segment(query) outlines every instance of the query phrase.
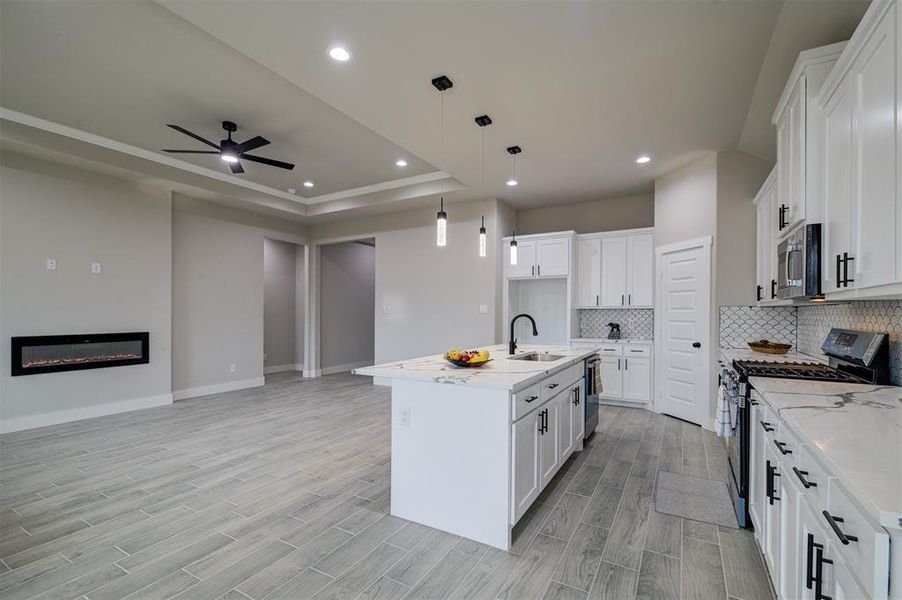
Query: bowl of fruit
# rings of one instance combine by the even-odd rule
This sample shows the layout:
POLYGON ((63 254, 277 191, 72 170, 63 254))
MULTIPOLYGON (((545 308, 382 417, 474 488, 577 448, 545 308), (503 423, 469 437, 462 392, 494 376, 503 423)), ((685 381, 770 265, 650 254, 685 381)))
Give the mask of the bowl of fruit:
POLYGON ((762 353, 775 354, 785 354, 792 348, 792 344, 774 342, 764 339, 751 342, 748 342, 748 345, 753 351, 762 353))
POLYGON ((470 368, 480 367, 491 361, 489 350, 473 350, 467 351, 456 348, 452 348, 443 355, 443 358, 449 362, 459 367, 470 368))

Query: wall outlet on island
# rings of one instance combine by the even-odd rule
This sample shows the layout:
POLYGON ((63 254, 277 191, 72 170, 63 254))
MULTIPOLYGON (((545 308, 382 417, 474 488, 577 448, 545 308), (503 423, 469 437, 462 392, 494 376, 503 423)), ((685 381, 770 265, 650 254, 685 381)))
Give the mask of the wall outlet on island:
POLYGON ((400 407, 400 417, 399 421, 401 426, 410 427, 411 411, 410 407, 400 407))
POLYGON ((232 373, 233 373, 237 372, 237 364, 235 363, 231 363, 229 366, 229 372, 232 373))

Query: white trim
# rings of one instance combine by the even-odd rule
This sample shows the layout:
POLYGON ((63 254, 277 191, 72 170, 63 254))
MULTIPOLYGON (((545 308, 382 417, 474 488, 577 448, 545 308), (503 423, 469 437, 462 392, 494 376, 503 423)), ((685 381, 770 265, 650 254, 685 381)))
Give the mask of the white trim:
MULTIPOLYGON (((518 241, 523 240, 543 239, 565 237, 573 237, 577 235, 575 231, 571 230, 561 231, 544 233, 517 235, 516 237, 518 241)), ((502 238, 502 242, 508 242, 512 240, 514 236, 506 236, 502 238)))
POLYGON ((391 387, 392 383, 392 379, 388 377, 373 377, 372 380, 373 385, 391 387))
POLYGON ((327 367, 320 369, 320 375, 327 375, 351 371, 355 369, 368 366, 375 364, 371 361, 363 361, 361 362, 349 363, 327 367))
POLYGON ((173 404, 173 394, 164 394, 159 396, 146 397, 53 412, 26 416, 4 420, 0 420, 0 434, 77 421, 137 410, 162 406, 173 404))
POLYGON ((654 227, 645 227, 643 228, 637 228, 621 230, 616 230, 578 234, 577 238, 581 240, 588 239, 600 239, 610 237, 618 237, 648 234, 652 234, 656 231, 654 227))
POLYGON ((655 254, 660 255, 681 251, 698 247, 710 247, 713 243, 713 236, 703 236, 701 237, 692 239, 659 246, 655 246, 655 254))
POLYGON ((303 364, 294 363, 292 364, 274 365, 272 366, 264 367, 264 375, 282 372, 293 371, 303 371, 303 364))
POLYGON ((204 386, 173 391, 172 396, 174 401, 233 391, 255 387, 264 386, 265 380, 263 377, 255 378, 236 381, 232 381, 204 386))
POLYGON ((305 204, 311 205, 373 193, 400 188, 405 186, 449 179, 451 176, 442 171, 436 171, 418 175, 349 189, 327 194, 305 198, 305 204))

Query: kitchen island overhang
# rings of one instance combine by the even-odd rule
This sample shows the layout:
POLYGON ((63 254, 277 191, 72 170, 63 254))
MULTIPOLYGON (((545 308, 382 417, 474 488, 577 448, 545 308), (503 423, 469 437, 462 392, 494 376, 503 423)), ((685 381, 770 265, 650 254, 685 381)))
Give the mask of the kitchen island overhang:
POLYGON ((596 353, 594 348, 558 346, 523 346, 517 356, 533 352, 562 356, 559 360, 544 362, 518 360, 507 356, 506 347, 492 346, 493 361, 479 368, 462 369, 449 364, 439 355, 357 369, 353 373, 386 379, 391 381, 391 514, 509 551, 512 528, 571 453, 582 449, 583 361, 596 353))

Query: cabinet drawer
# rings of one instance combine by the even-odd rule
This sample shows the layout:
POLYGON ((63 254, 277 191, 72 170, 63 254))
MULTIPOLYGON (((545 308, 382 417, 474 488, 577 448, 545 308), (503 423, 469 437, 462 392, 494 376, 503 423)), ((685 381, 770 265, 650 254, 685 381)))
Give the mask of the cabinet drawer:
POLYGON ((827 506, 828 481, 829 477, 826 471, 807 446, 803 445, 799 453, 798 463, 793 474, 804 488, 804 493, 815 506, 827 506))
POLYGON ((770 443, 774 445, 777 450, 779 459, 782 464, 785 471, 791 471, 792 467, 797 465, 802 445, 800 438, 784 423, 777 418, 775 420, 779 422, 779 427, 776 427, 773 439, 770 443))
POLYGON ((651 356, 651 346, 638 346, 630 344, 624 349, 623 354, 625 357, 636 356, 648 357, 651 356))
POLYGON ((889 543, 887 533, 880 527, 872 524, 852 500, 849 494, 836 479, 831 479, 828 484, 828 500, 826 512, 820 504, 818 517, 824 525, 827 535, 855 578, 859 581, 870 598, 885 598, 887 594, 887 574, 889 567, 889 543))
POLYGON ((757 422, 752 424, 753 427, 760 427, 764 429, 766 439, 768 444, 772 444, 779 430, 781 421, 773 410, 765 403, 759 399, 761 411, 760 412, 761 417, 757 422))
POLYGON ((570 369, 565 369, 547 377, 539 383, 539 389, 540 401, 543 403, 555 396, 566 388, 565 386, 571 382, 566 379, 569 377, 570 369))
POLYGON ((542 404, 539 384, 536 384, 517 391, 512 394, 512 417, 514 421, 518 420, 542 404))
POLYGON ((620 344, 599 344, 598 347, 598 353, 603 356, 621 356, 622 354, 623 346, 620 344))

